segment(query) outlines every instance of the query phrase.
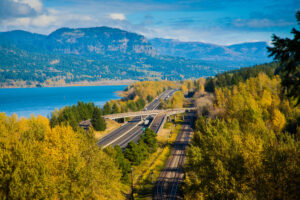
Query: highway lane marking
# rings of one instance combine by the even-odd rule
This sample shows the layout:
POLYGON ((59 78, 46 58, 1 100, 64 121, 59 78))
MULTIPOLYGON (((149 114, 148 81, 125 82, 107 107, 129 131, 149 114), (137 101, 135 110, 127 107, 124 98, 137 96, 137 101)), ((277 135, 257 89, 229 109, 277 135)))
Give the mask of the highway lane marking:
POLYGON ((134 132, 127 138, 121 143, 119 143, 119 146, 122 148, 127 147, 124 145, 126 145, 131 141, 135 141, 133 140, 139 136, 141 135, 136 133, 138 133, 143 130, 142 129, 141 127, 140 129, 138 129, 134 132))
POLYGON ((132 130, 140 124, 144 122, 142 121, 141 121, 138 123, 130 129, 122 134, 118 137, 113 140, 107 144, 102 147, 105 148, 116 141, 117 140, 119 139, 132 130))
POLYGON ((124 129, 126 127, 124 126, 129 126, 130 125, 129 122, 126 122, 126 123, 114 130, 103 137, 97 142, 98 145, 102 145, 100 144, 106 141, 105 140, 110 138, 114 136, 114 132, 119 132, 116 130, 120 129, 124 129))

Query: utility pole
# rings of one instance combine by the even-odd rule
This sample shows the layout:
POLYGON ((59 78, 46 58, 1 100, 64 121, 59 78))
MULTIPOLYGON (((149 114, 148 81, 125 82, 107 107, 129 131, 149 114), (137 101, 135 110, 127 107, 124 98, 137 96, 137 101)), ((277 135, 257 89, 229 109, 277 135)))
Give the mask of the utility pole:
POLYGON ((131 191, 132 189, 131 194, 131 199, 134 200, 134 191, 133 178, 133 168, 131 168, 131 191))
POLYGON ((153 185, 153 171, 151 171, 151 181, 153 185))

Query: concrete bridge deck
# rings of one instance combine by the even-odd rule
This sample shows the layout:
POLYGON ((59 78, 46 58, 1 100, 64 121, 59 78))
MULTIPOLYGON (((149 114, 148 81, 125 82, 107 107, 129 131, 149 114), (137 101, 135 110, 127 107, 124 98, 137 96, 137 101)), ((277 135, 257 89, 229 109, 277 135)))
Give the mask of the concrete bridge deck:
POLYGON ((105 115, 102 116, 106 119, 113 119, 111 120, 117 119, 130 117, 145 116, 156 115, 160 114, 164 114, 168 116, 172 115, 177 114, 183 113, 187 111, 196 110, 196 108, 194 107, 190 108, 179 108, 173 109, 157 110, 153 110, 141 111, 133 112, 121 113, 105 115))

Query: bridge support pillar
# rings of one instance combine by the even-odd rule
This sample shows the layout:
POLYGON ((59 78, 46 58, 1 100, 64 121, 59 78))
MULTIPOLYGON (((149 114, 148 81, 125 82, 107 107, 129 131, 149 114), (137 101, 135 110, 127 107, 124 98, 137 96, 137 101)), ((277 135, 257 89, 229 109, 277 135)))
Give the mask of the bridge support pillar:
POLYGON ((142 115, 140 117, 141 122, 142 121, 144 120, 144 119, 142 115))
POLYGON ((182 119, 184 122, 184 115, 182 115, 182 119))
POLYGON ((176 122, 176 115, 174 115, 174 119, 176 122))

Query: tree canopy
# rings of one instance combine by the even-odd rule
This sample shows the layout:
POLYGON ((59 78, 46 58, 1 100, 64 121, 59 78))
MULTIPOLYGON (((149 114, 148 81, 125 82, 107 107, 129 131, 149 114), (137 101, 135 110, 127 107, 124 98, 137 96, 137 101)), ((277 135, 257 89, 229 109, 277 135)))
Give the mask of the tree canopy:
POLYGON ((104 131, 106 128, 106 124, 104 118, 102 116, 102 112, 100 108, 95 108, 93 112, 92 118, 91 121, 93 128, 97 131, 104 131))
POLYGON ((19 119, 15 116, 9 117, 0 112, 0 199, 114 199, 118 200, 123 198, 120 190, 120 183, 121 173, 115 164, 114 159, 98 147, 91 133, 89 133, 79 131, 75 132, 70 126, 60 126, 60 125, 50 128, 48 119, 40 116, 27 119, 19 119))
MULTIPOLYGON (((270 77, 263 73, 257 75, 246 80, 241 80, 238 84, 234 85, 229 84, 222 87, 215 87, 215 109, 218 113, 214 120, 200 116, 195 125, 195 133, 193 137, 191 146, 187 151, 186 177, 184 186, 185 198, 190 199, 289 199, 297 199, 300 195, 300 183, 298 178, 300 174, 300 161, 299 156, 294 156, 300 154, 300 144, 299 139, 300 131, 299 124, 296 123, 296 129, 291 132, 287 132, 287 125, 300 116, 300 107, 294 107, 293 101, 282 94, 282 90, 281 81, 279 76, 270 77)), ((213 81, 219 82, 218 77, 213 81)))
MULTIPOLYGON (((300 103, 300 31, 293 28, 291 32, 294 36, 294 39, 286 38, 281 38, 273 34, 272 44, 273 42, 274 47, 269 47, 270 56, 274 56, 274 59, 280 61, 280 67, 277 71, 281 74, 282 80, 282 84, 287 91, 288 96, 295 98, 298 104, 300 103)), ((296 17, 299 27, 300 25, 300 11, 297 11, 296 17)))

